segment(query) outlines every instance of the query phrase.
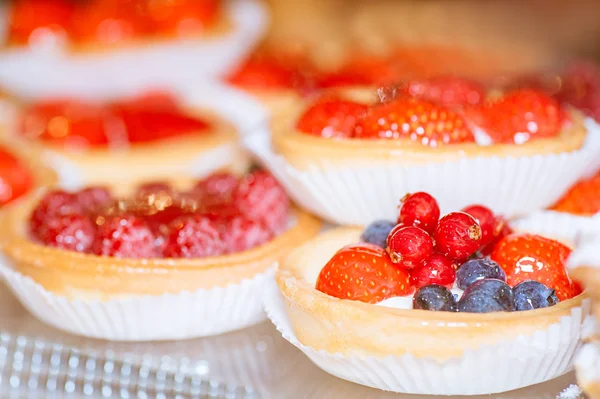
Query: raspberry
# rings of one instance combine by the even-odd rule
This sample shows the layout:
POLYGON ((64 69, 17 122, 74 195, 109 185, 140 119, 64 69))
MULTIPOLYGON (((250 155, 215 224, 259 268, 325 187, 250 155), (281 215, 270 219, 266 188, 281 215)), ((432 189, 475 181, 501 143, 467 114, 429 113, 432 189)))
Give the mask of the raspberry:
POLYGON ((414 226, 419 227, 429 233, 433 233, 437 225, 440 215, 440 209, 436 200, 430 194, 423 192, 418 192, 413 194, 407 194, 401 201, 402 206, 399 213, 398 222, 408 226, 414 226))
POLYGON ((111 193, 109 189, 105 187, 90 187, 80 191, 76 194, 77 200, 82 207, 84 211, 89 212, 97 211, 108 204, 112 201, 112 197, 111 193))
POLYGON ((400 264, 408 269, 412 269, 420 266, 424 264, 432 253, 434 245, 431 237, 423 230, 417 227, 398 225, 389 233, 387 241, 387 251, 393 263, 400 264))
POLYGON ((440 219, 434 236, 437 251, 450 259, 460 262, 466 260, 480 248, 482 235, 481 228, 475 219, 466 213, 462 212, 452 212, 440 219))
POLYGON ((202 201, 209 204, 213 204, 225 201, 230 199, 240 180, 234 175, 227 173, 216 173, 198 182, 192 190, 192 192, 200 197, 202 201))
POLYGON ((205 215, 191 215, 193 216, 183 217, 173 221, 170 226, 170 232, 167 238, 164 253, 164 257, 179 258, 197 258, 220 255, 226 252, 226 248, 225 243, 218 230, 215 222, 205 215))
POLYGON ((155 237, 147 223, 142 218, 131 215, 121 215, 106 218, 102 224, 98 227, 96 237, 92 246, 92 251, 97 255, 109 256, 123 258, 152 258, 157 257, 158 253, 155 245, 155 237))
POLYGON ((284 230, 287 225, 290 202, 285 191, 275 178, 268 173, 263 171, 257 171, 246 176, 240 183, 233 195, 234 204, 237 206, 241 213, 252 219, 262 223, 273 233, 278 233, 284 230))
POLYGON ((90 248, 94 239, 95 232, 93 224, 88 217, 81 214, 55 214, 47 217, 44 223, 34 234, 42 243, 48 246, 79 252, 87 252, 90 248))
POLYGON ((35 208, 32 213, 30 221, 30 227, 32 231, 35 231, 45 224, 46 218, 55 215, 63 215, 73 213, 78 213, 82 210, 77 198, 74 194, 60 190, 56 190, 48 193, 44 196, 35 208))
POLYGON ((267 242, 273 238, 273 234, 262 224, 251 220, 243 216, 235 216, 226 218, 220 222, 222 237, 226 247, 226 252, 231 253, 247 250, 258 246, 267 242))

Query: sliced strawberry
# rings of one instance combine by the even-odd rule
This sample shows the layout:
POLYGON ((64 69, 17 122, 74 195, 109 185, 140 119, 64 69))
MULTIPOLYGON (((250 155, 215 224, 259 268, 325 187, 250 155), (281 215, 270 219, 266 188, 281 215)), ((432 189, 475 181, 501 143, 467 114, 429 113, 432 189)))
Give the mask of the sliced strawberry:
POLYGON ((131 98, 126 101, 119 102, 116 104, 119 108, 134 111, 146 111, 150 110, 165 111, 170 111, 177 112, 180 108, 176 97, 172 94, 166 91, 155 90, 157 91, 149 91, 135 97, 131 98))
POLYGON ((304 133, 327 138, 347 138, 352 137, 357 122, 366 115, 368 109, 367 105, 345 100, 334 98, 327 98, 319 101, 305 111, 299 119, 297 123, 298 130, 304 133))
POLYGON ((322 88, 327 88, 348 86, 371 85, 384 85, 394 83, 397 78, 396 68, 389 60, 366 55, 361 55, 353 58, 349 63, 338 70, 333 72, 319 74, 316 83, 317 87, 322 88))
POLYGON ((244 89, 258 89, 262 90, 269 89, 293 89, 300 83, 301 79, 299 73, 286 65, 276 57, 270 56, 256 56, 251 58, 244 64, 227 78, 227 82, 244 89))
POLYGON ((370 244, 348 245, 336 253, 320 272, 316 285, 316 289, 328 295, 342 299, 356 300, 368 303, 377 303, 390 297, 408 295, 415 289, 411 286, 409 272, 405 269, 392 263, 390 259, 382 248, 370 244))
POLYGON ((25 44, 31 41, 35 41, 40 36, 48 33, 62 35, 67 35, 70 29, 75 9, 75 2, 67 0, 18 0, 11 3, 8 31, 8 37, 9 41, 21 44, 25 44))
POLYGON ((446 144, 474 142, 474 137, 461 116, 449 109, 428 101, 405 97, 401 97, 372 108, 366 117, 358 122, 355 131, 355 137, 367 139, 409 139, 427 146, 435 147, 446 144))
POLYGON ((551 207, 551 209, 562 212, 566 212, 574 214, 585 215, 590 215, 600 211, 600 172, 593 177, 580 181, 570 188, 568 192, 551 207))
POLYGON ((152 33, 161 35, 166 35, 183 36, 196 33, 201 33, 214 24, 218 16, 219 6, 220 2, 217 0, 142 0, 139 7, 143 9, 144 14, 150 21, 152 33))
POLYGON ((31 171, 16 157, 5 149, 0 148, 0 207, 11 201, 23 195, 31 189, 33 182, 33 177, 31 171))
POLYGON ((477 82, 461 78, 450 76, 442 76, 433 78, 420 80, 413 80, 408 82, 402 91, 408 95, 414 97, 437 103, 446 107, 452 108, 464 106, 479 105, 485 97, 485 89, 477 82))
POLYGON ((578 62, 569 66, 563 74, 561 80, 562 84, 556 96, 559 101, 569 104, 584 111, 585 113, 600 122, 600 67, 595 64, 582 62, 578 62))
POLYGON ((566 116, 559 104, 555 99, 540 91, 531 89, 521 89, 510 92, 494 102, 487 103, 475 110, 468 113, 474 124, 482 128, 488 135, 494 143, 502 143, 521 144, 535 139, 555 137, 560 131, 566 116))
POLYGON ((528 234, 512 234, 501 240, 495 248, 491 255, 491 259, 497 262, 507 274, 507 282, 510 286, 514 286, 521 282, 528 280, 535 280, 555 290, 560 301, 572 298, 580 293, 567 274, 565 267, 565 263, 571 251, 568 247, 559 242, 536 235, 528 234))

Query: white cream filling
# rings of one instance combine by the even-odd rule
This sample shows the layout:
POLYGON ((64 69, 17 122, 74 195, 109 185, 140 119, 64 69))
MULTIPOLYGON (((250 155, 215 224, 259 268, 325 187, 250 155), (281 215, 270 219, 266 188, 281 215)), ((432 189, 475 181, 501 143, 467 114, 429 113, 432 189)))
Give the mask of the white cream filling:
MULTIPOLYGON (((376 304, 376 306, 382 306, 390 308, 401 309, 412 309, 414 305, 412 305, 414 294, 405 296, 395 297, 386 299, 376 304)), ((451 291, 452 293, 456 295, 458 300, 462 296, 463 290, 459 289, 455 284, 451 291)))

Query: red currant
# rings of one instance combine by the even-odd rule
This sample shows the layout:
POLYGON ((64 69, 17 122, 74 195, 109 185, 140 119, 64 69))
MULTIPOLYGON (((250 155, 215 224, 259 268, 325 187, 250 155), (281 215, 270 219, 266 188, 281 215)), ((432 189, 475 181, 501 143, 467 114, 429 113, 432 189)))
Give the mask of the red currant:
POLYGON ((491 254, 496 245, 505 237, 514 232, 506 220, 502 216, 497 216, 494 220, 494 236, 490 243, 481 247, 480 252, 483 256, 487 256, 491 254))
POLYGON ((438 252, 455 261, 461 262, 467 259, 477 251, 480 247, 482 235, 480 226, 474 218, 468 214, 463 212, 452 212, 440 219, 434 238, 436 242, 436 248, 438 252))
POLYGON ((444 286, 451 289, 456 279, 456 264, 448 258, 439 254, 432 254, 423 266, 416 268, 411 271, 411 283, 418 289, 426 285, 435 284, 444 286))
POLYGON ((481 230, 482 237, 481 240, 481 245, 484 246, 490 243, 498 232, 495 231, 496 227, 496 218, 493 212, 488 208, 482 205, 472 205, 463 209, 462 211, 470 215, 479 223, 481 230))
POLYGON ((402 204, 398 218, 398 222, 406 225, 419 227, 429 233, 433 233, 437 225, 440 215, 440 209, 436 200, 430 195, 424 192, 419 192, 412 194, 408 194, 401 200, 402 204))
POLYGON ((432 253, 434 245, 431 236, 421 228, 410 226, 397 225, 390 233, 387 240, 387 251, 392 261, 405 267, 411 269, 418 267, 424 264, 432 253))

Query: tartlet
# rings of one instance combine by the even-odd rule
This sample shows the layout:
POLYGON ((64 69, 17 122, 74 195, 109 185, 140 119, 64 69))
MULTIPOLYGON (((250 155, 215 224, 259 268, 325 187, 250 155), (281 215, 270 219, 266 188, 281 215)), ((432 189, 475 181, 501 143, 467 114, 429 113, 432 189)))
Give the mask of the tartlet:
POLYGON ((340 247, 359 241, 361 230, 353 228, 338 228, 322 234, 298 248, 280 264, 276 276, 278 291, 270 294, 266 303, 269 316, 287 339, 304 351, 317 365, 333 375, 376 388, 401 392, 426 394, 465 395, 497 393, 543 382, 567 372, 571 366, 563 359, 570 359, 578 345, 583 321, 589 312, 589 301, 584 294, 551 307, 524 312, 477 314, 438 312, 390 308, 354 301, 337 299, 316 290, 314 284, 322 267, 340 247), (565 327, 568 333, 559 333, 565 327), (552 366, 540 368, 540 364, 552 366))
MULTIPOLYGON (((564 126, 556 136, 536 139, 522 144, 506 143, 489 144, 475 136, 476 142, 455 143, 433 147, 405 139, 326 138, 298 131, 297 124, 299 118, 313 101, 304 99, 283 113, 271 123, 271 148, 259 142, 248 141, 247 145, 278 177, 300 205, 335 223, 349 225, 364 225, 375 219, 389 218, 393 213, 397 204, 392 200, 407 192, 423 191, 430 192, 440 199, 442 209, 462 208, 469 201, 482 203, 510 217, 519 216, 547 207, 584 173, 598 152, 596 140, 588 134, 579 111, 571 110, 571 123, 564 126)), ((364 103, 371 103, 378 98, 375 89, 363 90, 356 88, 334 95, 364 103)))
MULTIPOLYGON (((95 144, 91 142, 78 147, 76 132, 74 139, 55 140, 47 127, 54 121, 53 111, 60 122, 66 120, 68 133, 73 125, 67 114, 70 104, 85 110, 86 103, 68 99, 63 108, 60 101, 53 100, 58 94, 22 101, 17 105, 16 121, 11 124, 15 126, 4 135, 27 146, 35 148, 55 167, 66 185, 127 183, 139 181, 168 179, 172 176, 184 174, 202 176, 219 169, 228 170, 239 173, 247 169, 250 161, 239 142, 239 123, 234 112, 226 108, 233 99, 229 94, 219 95, 218 90, 210 106, 183 95, 164 94, 166 101, 175 107, 174 116, 188 119, 185 123, 197 123, 197 130, 188 127, 167 137, 152 137, 132 143, 120 141, 113 143, 108 138, 105 143, 95 144), (36 104, 40 104, 42 108, 51 108, 58 103, 58 110, 40 111, 36 104), (43 128, 27 128, 41 121, 43 128)), ((169 122, 171 108, 157 108, 158 118, 152 114, 153 110, 140 103, 140 117, 147 120, 137 123, 137 114, 117 114, 115 123, 108 123, 103 119, 103 134, 108 137, 111 132, 120 133, 127 117, 132 121, 132 128, 142 129, 142 135, 151 134, 143 131, 153 124, 164 123, 167 129, 172 125, 175 130, 180 122, 169 122), (161 113, 167 113, 167 122, 160 121, 161 113)), ((99 106, 98 118, 104 118, 105 109, 110 109, 115 101, 121 102, 123 110, 132 103, 134 107, 138 98, 143 102, 144 91, 133 90, 135 94, 109 100, 89 101, 92 107, 99 106)), ((93 130, 84 128, 80 131, 84 136, 93 130)), ((79 98, 66 94, 68 98, 79 98)))
MULTIPOLYGON (((2 249, 8 265, 1 269, 16 295, 34 315, 52 326, 80 335, 115 340, 153 340, 186 338, 216 334, 241 328, 264 319, 261 309, 260 293, 272 272, 272 266, 295 246, 316 234, 321 224, 311 216, 294 209, 290 210, 288 228, 263 244, 240 252, 227 253, 199 258, 126 258, 78 252, 42 244, 31 238, 27 222, 42 193, 38 195, 20 204, 7 217, 7 239, 2 249), (195 316, 191 319, 188 312, 194 312, 195 316)), ((114 190, 116 194, 129 190, 132 186, 117 185, 114 190)), ((171 181, 174 187, 189 187, 189 182, 183 186, 171 181)))

